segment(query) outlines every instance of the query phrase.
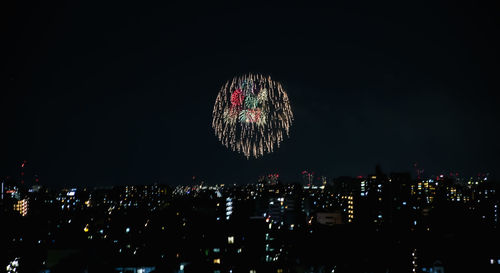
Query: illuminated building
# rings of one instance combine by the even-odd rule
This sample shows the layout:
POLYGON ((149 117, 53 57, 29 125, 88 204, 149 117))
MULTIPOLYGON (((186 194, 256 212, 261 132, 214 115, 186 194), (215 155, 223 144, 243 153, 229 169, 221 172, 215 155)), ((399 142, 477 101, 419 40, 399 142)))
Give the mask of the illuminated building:
MULTIPOLYGON (((382 172, 378 165, 376 168, 376 174, 367 176, 359 182, 360 187, 358 188, 360 192, 358 197, 355 198, 357 202, 352 202, 355 200, 349 200, 347 212, 348 216, 348 222, 352 222, 354 217, 354 203, 356 203, 356 222, 366 224, 380 226, 385 222, 390 221, 392 213, 391 212, 391 208, 394 197, 393 189, 395 186, 391 185, 390 179, 382 172)), ((352 195, 353 199, 358 194, 352 195)))
POLYGON ((19 212, 22 216, 26 216, 28 212, 28 199, 24 198, 26 199, 24 199, 17 201, 18 202, 14 204, 14 210, 19 212))
POLYGON ((20 272, 18 271, 19 267, 19 257, 17 257, 12 261, 10 261, 8 265, 6 267, 6 272, 9 273, 20 272))
POLYGON ((494 204, 494 211, 493 215, 494 225, 495 228, 498 227, 498 202, 494 204))
POLYGON ((350 223, 354 221, 354 197, 353 195, 349 195, 347 196, 342 196, 343 199, 347 200, 347 222, 350 223))
POLYGON ((231 216, 233 212, 233 203, 231 198, 229 196, 226 200, 226 220, 230 220, 231 216))
POLYGON ((284 200, 283 196, 279 198, 270 198, 269 201, 268 214, 270 218, 272 223, 276 224, 283 225, 285 208, 284 200))
POLYGON ((20 200, 21 198, 21 194, 19 188, 16 186, 10 186, 12 187, 7 186, 6 190, 5 188, 5 192, 7 195, 7 197, 9 197, 13 199, 20 200))
POLYGON ((363 196, 367 196, 368 194, 368 181, 366 180, 364 180, 360 182, 360 195, 363 196))
POLYGON ((417 272, 418 267, 418 263, 416 262, 418 262, 417 251, 416 249, 413 249, 411 255, 412 255, 411 260, 411 264, 412 272, 417 272))

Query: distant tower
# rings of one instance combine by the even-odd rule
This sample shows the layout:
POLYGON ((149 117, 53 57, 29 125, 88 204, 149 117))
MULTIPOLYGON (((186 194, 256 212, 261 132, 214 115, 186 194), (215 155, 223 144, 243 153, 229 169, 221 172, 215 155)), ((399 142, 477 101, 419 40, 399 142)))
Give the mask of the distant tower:
POLYGON ((21 166, 21 174, 20 172, 21 178, 21 184, 24 184, 25 167, 25 164, 28 162, 25 160, 23 160, 21 166))
POLYGON ((418 167, 418 163, 414 163, 413 165, 417 176, 417 180, 420 180, 422 176, 423 172, 424 174, 424 169, 419 169, 418 167))
POLYGON ((314 172, 309 173, 308 171, 303 171, 302 174, 303 179, 304 183, 305 184, 309 186, 312 186, 313 181, 314 177, 314 172))

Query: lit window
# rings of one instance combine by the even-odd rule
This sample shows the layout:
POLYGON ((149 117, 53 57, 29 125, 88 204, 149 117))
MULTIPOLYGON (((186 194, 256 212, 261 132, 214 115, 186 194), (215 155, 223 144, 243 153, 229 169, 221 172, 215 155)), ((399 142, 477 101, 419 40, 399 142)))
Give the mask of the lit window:
POLYGON ((228 244, 234 244, 234 236, 229 236, 228 239, 228 244))
POLYGON ((221 260, 219 259, 214 259, 213 262, 215 264, 220 264, 221 262, 221 260))

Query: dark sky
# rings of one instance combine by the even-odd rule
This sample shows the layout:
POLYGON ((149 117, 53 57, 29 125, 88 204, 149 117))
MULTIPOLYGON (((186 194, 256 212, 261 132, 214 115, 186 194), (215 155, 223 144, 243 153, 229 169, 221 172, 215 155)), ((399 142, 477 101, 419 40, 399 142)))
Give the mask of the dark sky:
POLYGON ((160 5, 147 5, 140 1, 42 1, 38 4, 28 1, 6 1, 2 4, 3 30, 3 66, 0 111, 2 141, 0 147, 0 177, 18 177, 20 161, 27 160, 27 174, 38 173, 42 182, 50 186, 67 185, 149 184, 155 182, 175 184, 189 184, 193 175, 210 183, 247 183, 266 173, 279 172, 286 181, 298 181, 302 170, 310 170, 329 177, 372 174, 375 164, 381 164, 383 171, 413 171, 412 162, 418 162, 428 175, 452 170, 467 175, 488 172, 499 177, 499 115, 499 8, 475 1, 464 3, 437 1, 399 1, 383 4, 377 0, 317 8, 272 6, 250 1, 243 6, 221 4, 201 6, 193 2, 181 6, 168 1, 160 5), (241 155, 227 149, 218 142, 211 127, 213 103, 222 84, 233 77, 247 72, 264 73, 283 83, 291 101, 295 117, 290 136, 275 153, 256 160, 247 160, 241 155))

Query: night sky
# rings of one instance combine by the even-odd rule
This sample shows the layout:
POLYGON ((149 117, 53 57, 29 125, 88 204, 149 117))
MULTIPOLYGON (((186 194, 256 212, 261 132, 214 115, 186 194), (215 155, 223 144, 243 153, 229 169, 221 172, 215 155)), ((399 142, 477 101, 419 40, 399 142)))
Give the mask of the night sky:
POLYGON ((160 5, 147 5, 140 1, 65 1, 42 1, 38 4, 28 1, 6 1, 2 5, 3 52, 3 67, 0 106, 1 141, 0 148, 0 177, 19 177, 20 160, 27 160, 26 174, 38 173, 41 183, 51 186, 136 184, 166 183, 171 184, 192 184, 192 176, 210 183, 254 183, 259 175, 279 172, 286 182, 301 181, 300 171, 309 170, 328 177, 366 175, 373 172, 377 163, 386 171, 413 171, 413 163, 418 162, 428 175, 452 171, 467 175, 487 172, 496 177, 500 175, 499 74, 500 26, 497 7, 476 1, 464 3, 437 1, 398 1, 382 4, 379 0, 317 8, 271 6, 249 1, 243 6, 227 6, 223 4, 200 6, 193 2, 181 6, 168 1, 160 5), (255 160, 231 151, 221 145, 211 127, 213 105, 220 87, 230 78, 249 72, 265 74, 282 83, 289 96, 295 118, 290 135, 274 153, 255 160))

